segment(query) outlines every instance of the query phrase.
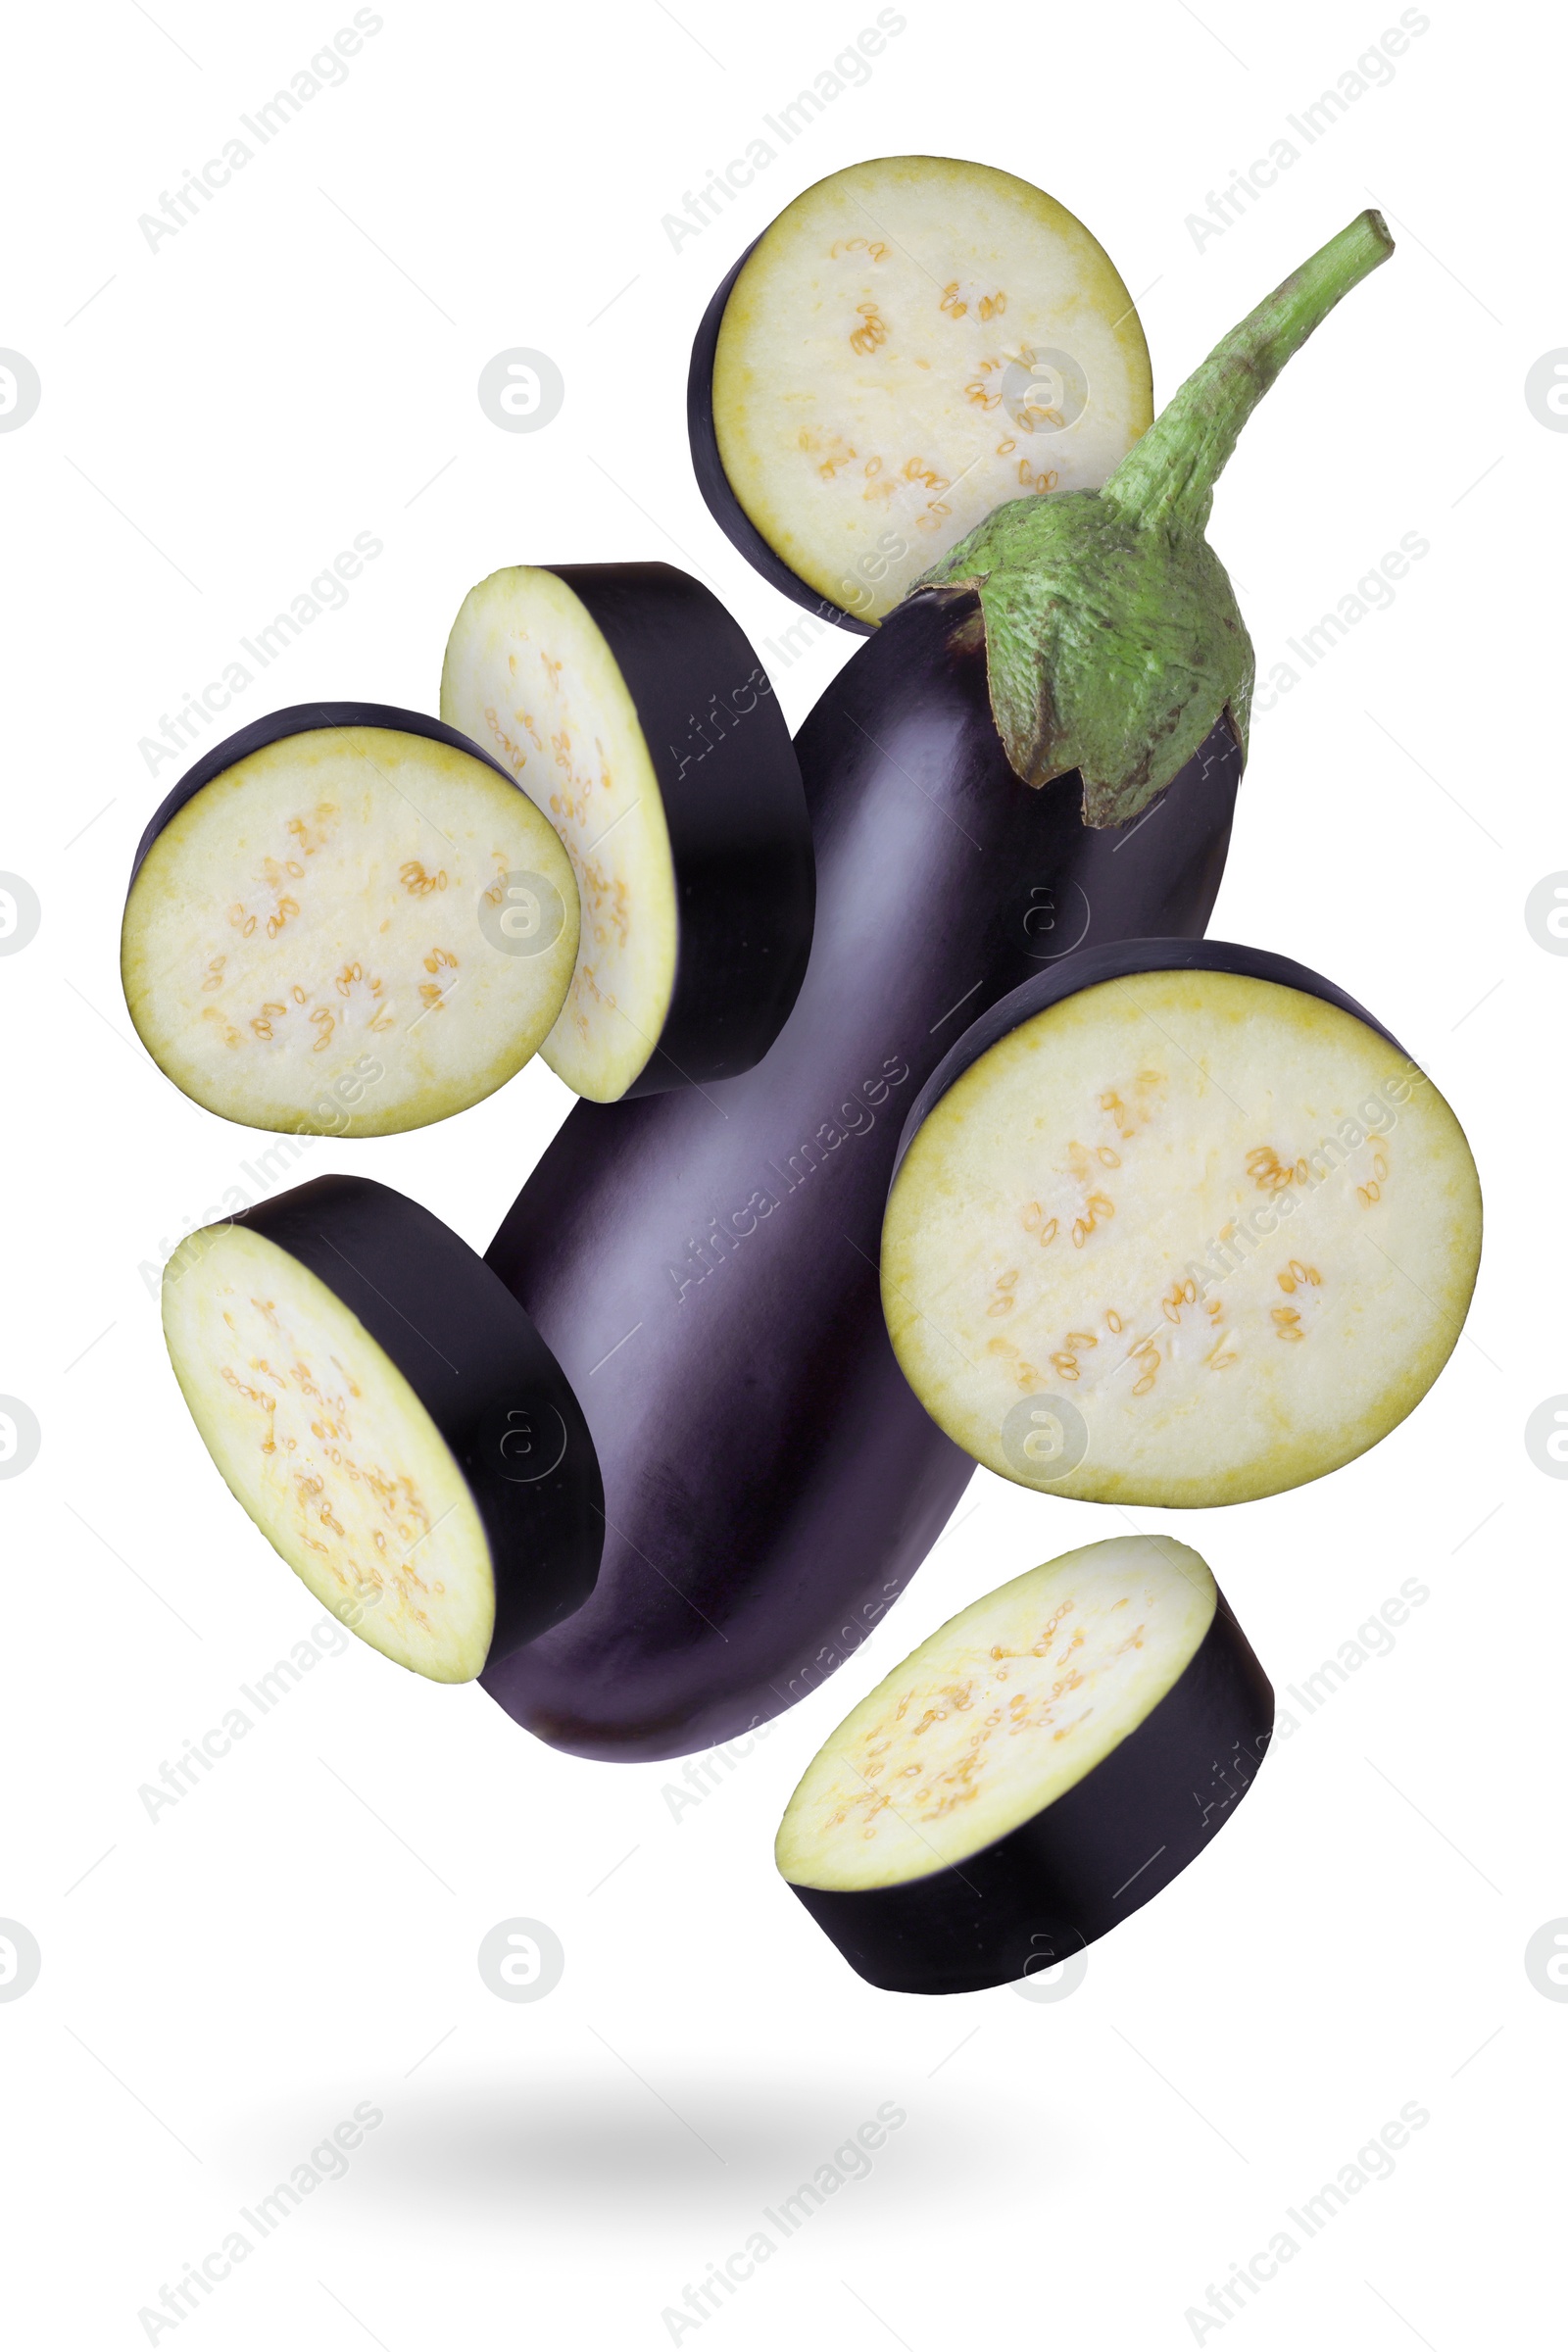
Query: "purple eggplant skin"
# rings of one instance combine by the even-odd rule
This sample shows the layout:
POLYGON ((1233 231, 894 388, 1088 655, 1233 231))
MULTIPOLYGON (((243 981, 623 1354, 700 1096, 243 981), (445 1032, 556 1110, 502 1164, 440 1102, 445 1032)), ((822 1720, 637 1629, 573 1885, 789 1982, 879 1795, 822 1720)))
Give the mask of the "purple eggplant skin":
POLYGON ((758 239, 742 253, 717 289, 699 325, 690 361, 687 400, 688 436, 694 471, 705 504, 726 537, 768 583, 817 617, 859 635, 870 635, 874 626, 835 604, 795 574, 755 524, 733 492, 719 454, 712 410, 712 375, 720 325, 735 283, 758 239))
POLYGON ((818 905, 810 960, 794 1011, 763 1061, 720 1086, 572 1110, 491 1243, 488 1260, 531 1314, 583 1404, 605 1480, 606 1544, 598 1587, 575 1616, 481 1678, 505 1710, 552 1745, 598 1759, 639 1761, 688 1753, 756 1728, 818 1687, 863 1641, 940 1537, 974 1467, 924 1412, 896 1365, 880 1306, 878 1261, 883 1211, 905 1114, 955 1035, 995 1001, 1073 950, 1148 933, 1200 936, 1218 890, 1242 761, 1225 721, 1147 815, 1123 832, 1086 829, 1076 775, 1035 791, 1010 770, 990 713, 977 603, 969 595, 911 597, 854 654, 797 737, 815 843, 818 905))
POLYGON ((1249 1790, 1267 1751, 1276 1716, 1272 1686, 1222 1594, 1207 1633, 1181 1675, 1142 1723, 1080 1781, 1041 1811, 955 1865, 895 1886, 848 1890, 792 1886, 803 1905, 860 1976, 881 1989, 916 1994, 963 1993, 1011 1983, 1072 1956, 1142 1907, 1192 1863, 1249 1790))
POLYGON ((1088 948, 1051 970, 1034 974, 984 1011, 950 1048, 907 1111, 892 1173, 896 1175, 922 1123, 949 1090, 976 1060, 1008 1034, 1052 1006, 1087 989, 1121 978, 1171 970, 1205 971, 1269 982, 1314 997, 1360 1021, 1400 1053, 1406 1051, 1367 1009, 1334 983, 1314 971, 1273 952, 1231 942, 1138 936, 1088 948))
POLYGON ((662 562, 551 567, 581 602, 610 648, 636 709, 660 787, 676 883, 678 939, 673 991, 656 1046, 626 1094, 629 1098, 734 1077, 761 1060, 789 1014, 807 968, 813 922, 814 875, 810 828, 796 754, 765 672, 739 625, 710 590, 662 562))
POLYGON ((489 1545, 496 1581, 496 1622, 489 1658, 500 1659, 577 1610, 593 1588, 602 1550, 605 1490, 578 1399, 534 1325, 473 1250, 418 1202, 368 1178, 329 1173, 236 1214, 229 1222, 252 1229, 309 1269, 346 1305, 413 1389, 450 1449, 468 1487, 489 1545))
POLYGON ((426 714, 359 701, 293 706, 262 715, 205 753, 172 787, 148 823, 136 847, 130 877, 132 884, 154 842, 168 823, 201 789, 253 754, 278 741, 313 731, 349 728, 380 728, 430 740, 469 755, 515 786, 515 779, 489 754, 463 733, 426 714))

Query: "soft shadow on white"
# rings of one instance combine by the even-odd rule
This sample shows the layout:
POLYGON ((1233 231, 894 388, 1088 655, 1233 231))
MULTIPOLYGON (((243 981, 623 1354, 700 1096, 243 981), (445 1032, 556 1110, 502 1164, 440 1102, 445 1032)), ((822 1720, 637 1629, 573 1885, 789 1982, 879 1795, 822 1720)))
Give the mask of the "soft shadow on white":
MULTIPOLYGON (((1065 2176, 1076 2154, 1035 2093, 999 2105, 995 2091, 918 2080, 872 2087, 823 2080, 785 2084, 775 2079, 660 2078, 657 2090, 629 2075, 621 2082, 554 2076, 529 2082, 427 2083, 386 2103, 386 2121, 359 2153, 333 2200, 455 2218, 520 2210, 561 2219, 654 2221, 704 2206, 724 2214, 785 2198, 855 2138, 885 2098, 907 2116, 869 2156, 870 2174, 845 2183, 858 2197, 878 2180, 895 2180, 903 2216, 985 2196, 988 2181, 1015 2196, 1023 2172, 1039 2189, 1065 2176)), ((308 2148, 318 2100, 292 2125, 280 2106, 238 2125, 222 2154, 225 2167, 262 2180, 296 2136, 308 2148)), ((848 2153, 837 2169, 849 2172, 857 2160, 848 2153)))

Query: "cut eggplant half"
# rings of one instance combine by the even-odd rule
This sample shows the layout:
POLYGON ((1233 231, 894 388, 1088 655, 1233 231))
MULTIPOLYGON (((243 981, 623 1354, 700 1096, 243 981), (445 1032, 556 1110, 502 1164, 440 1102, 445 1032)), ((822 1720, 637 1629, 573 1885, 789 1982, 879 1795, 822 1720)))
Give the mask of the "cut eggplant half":
POLYGON ((722 605, 695 580, 663 564, 505 568, 487 577, 465 600, 447 645, 441 687, 442 716, 485 746, 551 820, 569 852, 583 907, 579 954, 565 1004, 541 1054, 577 1095, 601 1103, 739 1075, 762 1058, 788 1015, 803 979, 813 927, 814 870, 804 788, 789 732, 756 653, 722 605))
POLYGON ((954 159, 907 155, 857 164, 806 189, 751 247, 719 288, 696 336, 688 387, 689 431, 697 479, 711 513, 734 544, 777 587, 823 617, 867 630, 896 606, 919 574, 1005 500, 1101 486, 1152 419, 1151 364, 1131 294, 1090 231, 1051 196, 1006 172, 954 159))
POLYGON ((896 1355, 929 1413, 974 1458, 1016 1482, 1091 1501, 1202 1507, 1276 1494, 1326 1474, 1374 1446, 1413 1409, 1446 1362, 1465 1318, 1481 1252, 1481 1200, 1475 1164, 1456 1117, 1425 1074, 1354 1002, 1317 975, 1278 956, 1223 944, 1144 939, 1071 957, 994 1006, 955 1047, 910 1111, 883 1231, 882 1299, 896 1355))
POLYGON ((380 1653, 436 1682, 466 1682, 571 1613, 593 1590, 603 1544, 603 1493, 595 1450, 572 1390, 526 1313, 462 1240, 417 1203, 368 1179, 326 1175, 185 1239, 164 1271, 163 1323, 174 1372, 200 1435, 235 1497, 316 1597, 380 1653))
POLYGON ((918 1647, 849 1715, 811 1762, 789 1803, 776 1840, 777 1867, 808 1910, 860 1976, 884 1989, 917 1993, 966 1992, 1016 1981, 1069 1958, 1149 1901, 1197 1857, 1251 1784, 1273 1730, 1273 1690, 1201 1557, 1166 1537, 1132 1536, 1093 1544, 1035 1568, 970 1605, 918 1647))
POLYGON ((419 714, 369 704, 297 706, 267 716, 214 749, 170 794, 139 844, 122 924, 122 974, 131 1019, 157 1064, 190 1099, 235 1122, 283 1132, 363 1136, 402 1132, 445 1117, 490 1095, 528 1060, 558 1018, 575 962, 579 906, 570 864, 555 832, 504 769, 452 728, 419 714))

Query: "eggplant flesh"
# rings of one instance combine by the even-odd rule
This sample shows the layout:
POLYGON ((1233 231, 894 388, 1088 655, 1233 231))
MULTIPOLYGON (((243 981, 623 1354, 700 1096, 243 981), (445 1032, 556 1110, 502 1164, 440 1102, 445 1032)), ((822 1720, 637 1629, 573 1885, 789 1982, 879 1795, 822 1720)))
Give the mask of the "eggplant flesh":
POLYGON ((855 164, 807 189, 770 224, 727 276, 697 332, 688 390, 689 430, 699 486, 721 528, 775 584, 819 614, 864 630, 893 611, 920 573, 1003 501, 1042 493, 1098 488, 1152 421, 1150 356, 1130 294, 1095 237, 1054 199, 1010 173, 956 159, 906 155, 855 164))
POLYGON ((583 1403, 605 1478, 606 1544, 596 1592, 575 1618, 485 1674, 485 1688, 528 1730, 570 1752, 627 1761, 687 1753, 771 1718, 818 1686, 863 1640, 934 1544, 970 1477, 971 1461, 928 1417, 900 1371, 887 1337, 876 1278, 882 1217, 905 1111, 963 1021, 1072 949, 1143 933, 1200 934, 1219 887, 1241 764, 1224 723, 1147 816, 1124 834, 1084 828, 1077 778, 1032 791, 1008 767, 989 710, 984 652, 972 597, 915 597, 855 653, 797 738, 817 854, 817 919, 806 981, 778 1041, 756 1070, 714 1089, 573 1110, 523 1188, 487 1254, 537 1324, 583 1403))
POLYGON ((175 787, 143 835, 124 910, 121 960, 128 1011, 155 1062, 194 1102, 241 1124, 285 1132, 364 1136, 401 1132, 443 1118, 482 1099, 515 1074, 553 1027, 566 993, 578 942, 578 896, 570 865, 554 831, 510 778, 469 740, 424 715, 368 704, 298 706, 264 718, 215 749, 175 787))
POLYGON ((911 1384, 946 1431, 1002 1476, 1085 1500, 1198 1508, 1275 1494, 1330 1472, 1381 1441, 1425 1396, 1458 1339, 1480 1260, 1481 1201, 1473 1159, 1455 1115, 1419 1067, 1352 1000, 1303 967, 1254 949, 1148 940, 1081 957, 997 1005, 953 1051, 911 1114, 883 1234, 883 1298, 894 1348, 911 1384))
POLYGON ((420 1205, 369 1180, 328 1175, 185 1239, 164 1272, 163 1314, 168 1350, 192 1418, 227 1486, 278 1553, 322 1603, 380 1653, 435 1682, 460 1682, 575 1609, 592 1588, 602 1543, 603 1493, 590 1440, 570 1389, 526 1315, 476 1254, 420 1205))
MULTIPOLYGON (((687 396, 688 438, 694 475, 706 506, 731 544, 769 584, 816 617, 859 636, 869 635, 877 623, 858 616, 832 598, 813 591, 765 538, 734 493, 720 458, 714 426, 712 380, 717 340, 732 290, 756 248, 756 239, 732 266, 712 297, 696 333, 689 367, 687 396)), ((852 576, 847 594, 859 583, 852 576)), ((873 551, 870 565, 877 567, 877 554, 873 551)))
POLYGON ((909 1993, 962 1993, 1015 1981, 1075 1953, 1142 1907, 1197 1857, 1250 1786, 1272 1734, 1271 1687, 1200 1555, 1165 1537, 1133 1536, 1087 1546, 1031 1571, 970 1605, 923 1643, 859 1703, 812 1760, 786 1810, 775 1847, 780 1874, 855 1969, 878 1987, 909 1993))
POLYGON ((598 1103, 733 1076, 755 1064, 771 1044, 796 998, 809 947, 814 897, 809 827, 795 752, 765 672, 740 627, 706 587, 665 564, 503 568, 470 591, 450 633, 441 681, 442 715, 485 747, 557 829, 570 856, 582 907, 581 940, 567 997, 541 1055, 577 1095, 598 1103))

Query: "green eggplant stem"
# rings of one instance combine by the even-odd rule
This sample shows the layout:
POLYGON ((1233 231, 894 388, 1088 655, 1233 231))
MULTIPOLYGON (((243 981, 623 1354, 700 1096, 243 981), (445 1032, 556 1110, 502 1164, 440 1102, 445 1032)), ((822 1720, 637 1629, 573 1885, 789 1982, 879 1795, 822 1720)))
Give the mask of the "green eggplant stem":
POLYGON ((1176 777, 1223 720, 1246 758, 1255 658, 1230 581, 1204 535, 1214 484, 1249 416, 1289 360, 1345 294, 1394 250, 1382 216, 1368 210, 1290 276, 1213 350, 1098 491, 1044 492, 1001 506, 918 580, 912 593, 977 593, 983 618, 989 697, 999 734, 1015 774, 1036 788, 1072 772, 1082 780, 1084 822, 1095 827, 1126 826, 1176 777))
POLYGON ((1251 413, 1287 364, 1345 295, 1393 254, 1394 242, 1381 213, 1368 209, 1296 270, 1224 338, 1186 380, 1101 489, 1101 497, 1143 525, 1170 524, 1200 531, 1208 518, 1213 487, 1251 413))

